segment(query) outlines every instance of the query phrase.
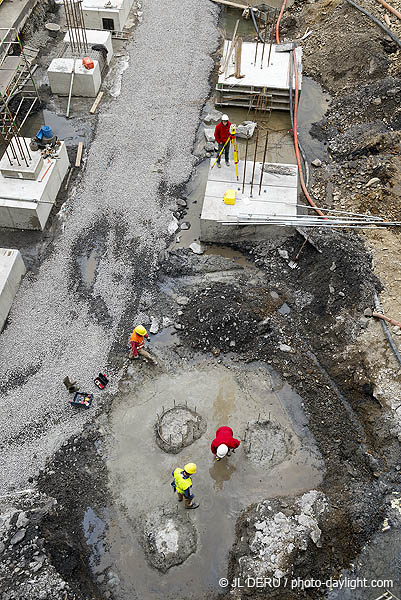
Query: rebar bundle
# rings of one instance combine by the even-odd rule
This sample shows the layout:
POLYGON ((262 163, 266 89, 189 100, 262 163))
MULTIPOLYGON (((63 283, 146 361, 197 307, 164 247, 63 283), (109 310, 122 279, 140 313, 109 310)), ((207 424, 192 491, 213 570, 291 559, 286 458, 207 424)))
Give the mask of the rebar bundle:
POLYGON ((64 0, 64 6, 66 19, 71 47, 74 52, 81 53, 86 53, 88 50, 88 45, 82 7, 82 0, 64 0))

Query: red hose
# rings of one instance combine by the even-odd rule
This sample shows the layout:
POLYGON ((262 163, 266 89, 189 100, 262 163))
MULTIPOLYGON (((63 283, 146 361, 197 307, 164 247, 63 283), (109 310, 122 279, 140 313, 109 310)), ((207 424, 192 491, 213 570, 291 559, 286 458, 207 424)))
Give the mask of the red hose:
MULTIPOLYGON (((309 203, 320 216, 327 218, 318 208, 310 196, 307 190, 303 177, 300 154, 299 150, 298 141, 297 123, 298 101, 298 74, 296 60, 296 55, 295 50, 292 53, 294 66, 295 82, 295 89, 294 112, 294 123, 293 128, 294 140, 294 144, 300 180, 301 187, 306 199, 309 203)), ((292 85, 292 80, 289 84, 292 85)))
POLYGON ((276 25, 276 43, 278 44, 280 43, 279 36, 279 28, 282 17, 286 6, 287 0, 283 0, 282 8, 281 9, 276 25))
POLYGON ((373 317, 382 319, 391 324, 394 326, 397 326, 401 328, 401 323, 380 313, 374 312, 372 314, 373 317))
MULTIPOLYGON (((293 128, 294 140, 294 144, 300 180, 301 187, 306 199, 309 203, 320 216, 327 218, 317 207, 308 192, 303 177, 301 161, 298 142, 297 120, 298 106, 298 75, 295 50, 293 50, 292 53, 294 65, 295 81, 295 90, 294 113, 294 123, 293 128)), ((279 31, 280 22, 286 6, 287 0, 283 0, 282 6, 276 26, 276 43, 280 44, 279 31)), ((292 85, 292 80, 289 84, 292 85)))

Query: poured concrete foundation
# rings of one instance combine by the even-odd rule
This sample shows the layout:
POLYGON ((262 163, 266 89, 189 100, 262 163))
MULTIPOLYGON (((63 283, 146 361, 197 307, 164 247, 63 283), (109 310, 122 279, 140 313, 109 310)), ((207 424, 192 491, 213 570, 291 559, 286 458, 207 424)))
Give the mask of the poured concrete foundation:
MULTIPOLYGON (((292 66, 292 52, 279 52, 276 45, 272 45, 270 61, 268 61, 270 46, 266 45, 262 63, 263 44, 259 44, 256 58, 256 43, 248 42, 242 44, 241 71, 242 78, 234 77, 235 68, 234 57, 234 51, 224 72, 220 74, 216 88, 217 95, 216 100, 216 106, 236 106, 260 110, 263 105, 263 110, 284 110, 289 111, 289 93, 290 85, 295 90, 295 79, 292 66), (263 101, 259 97, 263 97, 263 101)), ((298 81, 298 87, 301 91, 302 83, 302 48, 298 47, 295 51, 299 76, 298 81)), ((225 41, 222 63, 222 67, 226 57, 230 52, 231 41, 225 41)))
POLYGON ((69 96, 72 75, 74 70, 72 92, 72 96, 77 97, 96 97, 101 85, 101 75, 99 62, 94 60, 94 68, 89 70, 82 64, 82 59, 66 58, 57 58, 52 60, 47 72, 51 89, 53 94, 64 96, 69 96))
MULTIPOLYGON (((65 143, 62 142, 57 151, 57 158, 44 160, 35 180, 16 177, 5 177, 0 170, 0 227, 36 230, 43 230, 45 226, 70 163, 68 157, 65 143)), ((41 155, 40 151, 30 152, 33 163, 41 155)), ((26 139, 28 145, 30 140, 26 139)))
POLYGON ((90 29, 94 29, 116 31, 122 31, 127 21, 130 10, 133 4, 133 0, 113 0, 109 2, 106 0, 83 0, 82 4, 85 26, 90 29))
POLYGON ((26 271, 23 260, 19 251, 15 249, 8 249, 0 248, 0 331, 2 330, 8 315, 15 296, 19 287, 21 279, 24 275, 26 271))
MULTIPOLYGON (((296 165, 269 163, 265 164, 261 189, 259 194, 259 187, 262 169, 262 163, 256 163, 255 168, 253 189, 251 185, 251 178, 253 170, 253 162, 247 164, 244 192, 242 192, 242 182, 236 180, 235 164, 230 163, 229 168, 223 164, 222 168, 210 167, 201 216, 201 241, 220 243, 241 240, 257 240, 283 233, 282 228, 270 225, 235 225, 251 217, 261 219, 276 215, 297 216, 297 188, 298 180, 297 169, 296 165), (228 205, 224 203, 224 193, 230 189, 235 190, 237 194, 235 205, 228 205), (234 225, 224 225, 223 222, 230 222, 234 225)), ((211 159, 210 166, 214 165, 215 159, 211 159)))
MULTIPOLYGON (((100 45, 104 46, 107 50, 106 61, 108 66, 112 60, 113 54, 113 50, 111 32, 109 31, 103 31, 86 29, 85 33, 88 46, 89 49, 87 54, 91 57, 91 50, 92 46, 96 45, 100 45)), ((64 38, 64 42, 70 46, 70 34, 68 31, 64 38)))

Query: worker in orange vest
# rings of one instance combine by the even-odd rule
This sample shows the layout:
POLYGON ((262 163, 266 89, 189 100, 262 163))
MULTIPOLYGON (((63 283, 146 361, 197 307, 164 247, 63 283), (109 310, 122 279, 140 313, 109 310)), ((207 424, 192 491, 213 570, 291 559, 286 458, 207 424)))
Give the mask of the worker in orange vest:
POLYGON ((141 325, 135 327, 131 335, 130 340, 131 351, 130 352, 130 359, 138 359, 140 355, 144 357, 145 361, 149 361, 156 365, 157 365, 157 361, 144 349, 145 344, 145 340, 149 341, 149 336, 145 328, 141 325))

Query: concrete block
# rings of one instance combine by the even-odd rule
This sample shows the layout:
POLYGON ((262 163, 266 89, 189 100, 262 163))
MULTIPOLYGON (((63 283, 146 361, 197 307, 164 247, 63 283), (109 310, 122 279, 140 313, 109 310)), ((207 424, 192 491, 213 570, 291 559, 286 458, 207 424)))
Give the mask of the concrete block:
MULTIPOLYGON (((241 73, 244 77, 237 80, 233 75, 235 71, 234 52, 233 52, 226 71, 220 75, 216 86, 217 98, 216 104, 220 106, 230 105, 241 106, 249 108, 251 98, 253 107, 258 105, 256 98, 259 93, 269 97, 267 109, 289 110, 289 90, 291 85, 295 90, 295 74, 290 78, 290 69, 292 61, 292 53, 276 51, 276 45, 272 45, 270 61, 268 64, 269 47, 265 50, 263 64, 261 60, 263 45, 259 43, 257 57, 255 62, 256 42, 244 42, 242 46, 241 73)), ((295 51, 299 76, 298 81, 299 91, 302 86, 302 47, 297 47, 295 51)), ((225 41, 223 57, 227 55, 231 41, 225 41)))
MULTIPOLYGON (((255 163, 254 186, 251 190, 251 177, 253 169, 253 163, 249 162, 245 179, 244 193, 242 191, 242 182, 236 181, 235 166, 231 163, 229 168, 223 165, 221 169, 215 168, 209 170, 201 216, 201 240, 206 242, 221 242, 244 240, 256 240, 283 234, 282 228, 268 225, 223 225, 222 221, 231 222, 241 221, 247 218, 256 217, 261 218, 270 216, 281 215, 295 216, 297 212, 297 190, 298 178, 296 165, 287 165, 271 163, 265 165, 260 195, 259 187, 262 170, 262 163, 255 163), (235 205, 228 205, 224 203, 224 194, 229 189, 234 189, 237 193, 235 205)), ((211 159, 210 166, 214 163, 215 159, 211 159)))
POLYGON ((26 272, 26 269, 21 255, 19 251, 15 249, 8 249, 0 248, 0 331, 2 330, 10 310, 11 306, 20 284, 21 279, 26 272))
POLYGON ((72 73, 74 69, 74 78, 72 90, 72 96, 92 97, 96 97, 101 85, 101 76, 99 63, 96 59, 94 62, 94 69, 87 70, 82 63, 82 59, 62 58, 55 58, 51 63, 48 69, 48 76, 51 89, 53 94, 68 96, 71 83, 72 73))
POLYGON ((69 166, 69 160, 65 144, 63 141, 57 151, 58 159, 46 159, 36 180, 5 178, 0 172, 0 227, 36 230, 43 230, 45 226, 69 166))
MULTIPOLYGON (((91 56, 90 50, 91 46, 98 44, 105 46, 107 50, 107 54, 106 61, 109 66, 113 56, 112 36, 110 31, 103 31, 87 29, 86 32, 86 38, 88 43, 89 49, 88 56, 91 56)), ((68 31, 64 38, 64 43, 70 44, 70 36, 68 31)))
POLYGON ((30 159, 28 158, 28 154, 24 143, 23 143, 21 138, 22 145, 28 162, 28 167, 26 162, 21 160, 20 157, 15 139, 13 140, 12 144, 15 149, 18 159, 21 164, 19 166, 16 159, 13 158, 13 154, 10 143, 0 162, 0 172, 5 177, 36 180, 43 165, 43 160, 41 152, 39 150, 34 152, 29 149, 29 143, 27 146, 29 151, 30 159))
POLYGON ((133 4, 133 0, 83 0, 82 4, 85 26, 90 29, 94 29, 122 31, 127 21, 130 10, 133 4))

